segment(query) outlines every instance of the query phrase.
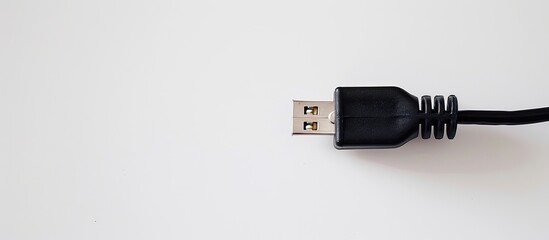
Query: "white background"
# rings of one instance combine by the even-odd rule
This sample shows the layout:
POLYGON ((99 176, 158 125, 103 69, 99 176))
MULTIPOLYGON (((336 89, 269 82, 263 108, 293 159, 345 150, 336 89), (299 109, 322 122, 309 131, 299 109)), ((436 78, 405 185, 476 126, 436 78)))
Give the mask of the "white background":
POLYGON ((142 1, 128 0, 74 1, 0 0, 0 239, 345 239, 549 239, 549 124, 509 127, 460 126, 456 140, 416 140, 396 150, 336 151, 329 136, 291 136, 291 99, 330 100, 336 86, 396 85, 416 95, 457 94, 461 109, 518 109, 549 106, 549 2, 516 0, 416 1, 243 1, 142 1))

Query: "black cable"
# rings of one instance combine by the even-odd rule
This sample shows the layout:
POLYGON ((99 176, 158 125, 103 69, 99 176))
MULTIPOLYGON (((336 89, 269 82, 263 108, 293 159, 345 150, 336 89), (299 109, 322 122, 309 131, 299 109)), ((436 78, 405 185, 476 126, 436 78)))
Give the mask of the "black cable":
POLYGON ((466 124, 489 125, 516 125, 537 123, 542 122, 549 121, 549 107, 544 107, 546 108, 541 108, 525 110, 515 111, 495 111, 477 110, 473 110, 459 111, 457 115, 459 124, 466 124))
POLYGON ((459 110, 457 96, 451 95, 445 98, 439 94, 433 97, 426 95, 419 98, 400 88, 388 86, 390 87, 337 87, 334 93, 333 101, 294 101, 293 134, 334 134, 334 146, 339 149, 368 148, 392 148, 401 146, 410 140, 420 136, 424 139, 434 138, 442 140, 446 134, 448 139, 453 139, 456 135, 459 124, 494 125, 516 125, 549 122, 549 107, 517 111, 459 110))

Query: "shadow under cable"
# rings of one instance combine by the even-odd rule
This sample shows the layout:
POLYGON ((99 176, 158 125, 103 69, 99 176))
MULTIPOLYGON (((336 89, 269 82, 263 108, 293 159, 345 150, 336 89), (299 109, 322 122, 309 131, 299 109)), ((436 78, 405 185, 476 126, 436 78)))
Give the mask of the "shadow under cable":
POLYGON ((412 171, 431 173, 477 173, 508 170, 528 163, 533 157, 531 148, 528 144, 521 142, 518 136, 511 136, 510 134, 492 127, 482 126, 462 126, 458 131, 457 136, 452 140, 445 139, 441 140, 432 139, 424 140, 419 137, 396 149, 358 150, 352 150, 353 154, 361 159, 365 159, 371 162, 396 168, 412 171))

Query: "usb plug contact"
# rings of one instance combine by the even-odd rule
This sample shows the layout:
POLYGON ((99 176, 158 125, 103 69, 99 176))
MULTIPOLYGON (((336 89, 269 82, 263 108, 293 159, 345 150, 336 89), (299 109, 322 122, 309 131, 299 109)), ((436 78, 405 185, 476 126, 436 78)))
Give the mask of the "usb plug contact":
POLYGON ((335 134, 334 117, 334 101, 299 101, 293 100, 293 134, 335 134))

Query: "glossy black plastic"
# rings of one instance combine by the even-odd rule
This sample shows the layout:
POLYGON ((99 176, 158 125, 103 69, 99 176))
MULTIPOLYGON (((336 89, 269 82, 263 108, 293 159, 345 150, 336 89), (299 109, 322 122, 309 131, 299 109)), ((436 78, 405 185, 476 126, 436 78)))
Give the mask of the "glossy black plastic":
POLYGON ((339 149, 360 148, 393 148, 398 147, 415 138, 419 135, 419 128, 421 124, 422 138, 429 138, 432 131, 437 139, 443 138, 445 126, 446 127, 448 138, 454 138, 457 128, 457 98, 450 96, 447 110, 445 107, 443 96, 435 96, 434 108, 431 108, 431 99, 427 96, 422 97, 422 106, 420 110, 418 98, 397 87, 340 87, 335 90, 334 96, 335 108, 335 127, 334 146, 339 149))

